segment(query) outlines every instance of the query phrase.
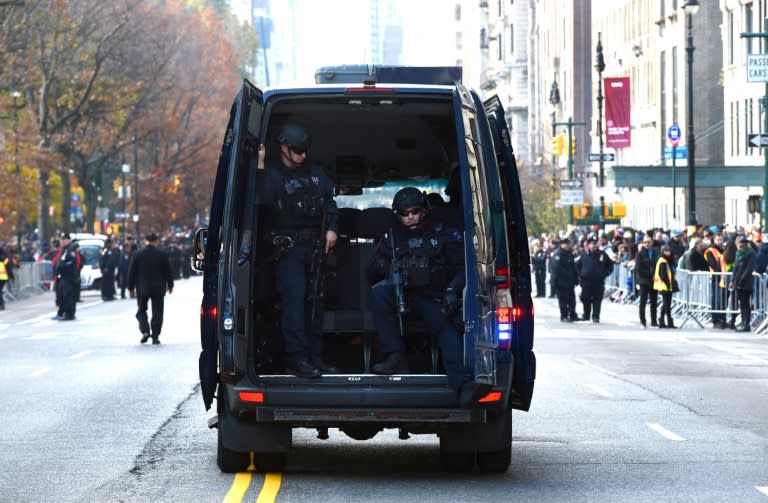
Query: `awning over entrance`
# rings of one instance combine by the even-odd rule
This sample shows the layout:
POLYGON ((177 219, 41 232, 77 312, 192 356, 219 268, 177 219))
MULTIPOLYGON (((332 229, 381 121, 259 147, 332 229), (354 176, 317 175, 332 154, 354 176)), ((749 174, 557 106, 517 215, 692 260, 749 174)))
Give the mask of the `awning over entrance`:
MULTIPOLYGON (((717 166, 695 165, 696 187, 705 188, 730 187, 764 186, 765 166, 717 166)), ((671 165, 663 166, 646 166, 616 165, 606 167, 606 171, 609 178, 613 178, 616 187, 632 188, 649 187, 673 187, 673 169, 671 165)), ((676 186, 683 188, 688 186, 688 170, 684 161, 675 167, 676 186)))

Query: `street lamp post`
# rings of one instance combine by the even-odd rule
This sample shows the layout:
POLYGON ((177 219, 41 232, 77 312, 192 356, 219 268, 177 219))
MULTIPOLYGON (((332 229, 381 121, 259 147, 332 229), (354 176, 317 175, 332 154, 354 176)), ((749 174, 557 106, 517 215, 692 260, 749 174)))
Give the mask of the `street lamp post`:
MULTIPOLYGON (((557 133, 556 118, 557 107, 560 102, 560 97, 559 88, 556 80, 553 79, 549 97, 549 101, 552 106, 552 112, 551 114, 552 118, 551 122, 552 126, 552 138, 554 139, 557 133)), ((553 152, 552 161, 552 180, 554 185, 556 179, 557 157, 553 152)))
POLYGON ((688 214, 687 225, 694 228, 688 230, 691 235, 697 224, 696 205, 695 149, 694 118, 693 89, 693 68, 694 50, 692 28, 692 16, 699 10, 699 4, 698 0, 687 0, 683 7, 687 20, 687 44, 686 48, 687 76, 687 90, 686 94, 687 118, 686 137, 687 135, 687 157, 688 179, 688 214))
POLYGON ((16 199, 17 197, 17 250, 21 253, 22 237, 23 233, 22 229, 23 225, 22 196, 22 186, 20 168, 18 161, 18 107, 17 102, 21 95, 19 91, 13 90, 11 94, 13 105, 14 139, 14 157, 15 173, 17 184, 16 199))
MULTIPOLYGON (((605 69, 605 63, 603 53, 603 47, 601 41, 601 34, 599 31, 596 49, 596 58, 594 67, 598 74, 598 91, 597 95, 598 111, 597 125, 599 142, 599 176, 597 184, 600 188, 604 187, 605 182, 604 177, 604 160, 603 156, 604 150, 603 127, 603 87, 602 74, 605 69)), ((605 205, 604 196, 601 189, 599 200, 599 223, 601 233, 605 228, 605 220, 604 209, 605 205)))

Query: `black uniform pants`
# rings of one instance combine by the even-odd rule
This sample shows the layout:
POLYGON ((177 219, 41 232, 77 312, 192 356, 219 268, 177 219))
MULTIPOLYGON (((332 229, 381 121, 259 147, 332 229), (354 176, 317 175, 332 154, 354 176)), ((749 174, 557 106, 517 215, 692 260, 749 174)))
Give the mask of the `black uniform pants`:
POLYGON ((61 317, 68 318, 70 319, 75 317, 76 303, 78 291, 77 288, 79 281, 72 279, 60 278, 57 282, 57 286, 59 294, 59 312, 61 317))
POLYGON ((604 293, 604 284, 602 280, 582 279, 581 286, 581 292, 580 296, 583 306, 583 315, 584 319, 590 319, 590 313, 593 320, 600 320, 601 306, 604 293))
POLYGON ((284 342, 284 351, 287 359, 305 359, 314 360, 321 359, 322 351, 322 336, 320 330, 321 326, 322 314, 319 303, 316 304, 315 324, 311 327, 311 302, 307 302, 307 293, 310 286, 310 271, 314 250, 314 243, 297 243, 286 250, 286 254, 276 262, 275 269, 276 288, 281 301, 282 315, 281 326, 284 342))
POLYGON ((142 334, 150 333, 153 338, 159 337, 163 325, 164 303, 164 293, 160 295, 144 296, 137 296, 137 301, 138 309, 136 316, 139 323, 139 327, 142 334), (152 305, 152 316, 150 322, 147 313, 150 300, 152 305))
POLYGON ((747 290, 737 289, 736 292, 739 305, 741 320, 741 326, 746 327, 750 326, 751 316, 751 300, 752 292, 747 290))
POLYGON ((546 281, 546 273, 545 269, 540 271, 535 271, 536 293, 536 297, 545 297, 546 295, 545 287, 546 281))
POLYGON ((657 324, 658 302, 658 295, 656 291, 654 291, 650 285, 640 285, 639 288, 640 293, 639 310, 639 317, 642 324, 645 325, 646 321, 646 317, 645 313, 647 304, 650 304, 650 317, 652 326, 657 324))
MULTIPOLYGON (((463 345, 460 333, 443 313, 440 301, 421 295, 407 295, 407 301, 409 316, 413 316, 423 321, 429 333, 437 338, 441 353, 443 365, 450 384, 457 392, 468 378, 468 373, 464 367, 462 352, 463 345)), ((374 285, 372 289, 372 299, 373 319, 379 339, 381 352, 386 354, 403 352, 405 346, 400 333, 394 290, 391 284, 385 280, 374 285)))
POLYGON ((561 319, 565 318, 576 319, 575 298, 575 292, 573 286, 556 285, 558 302, 559 306, 561 319))

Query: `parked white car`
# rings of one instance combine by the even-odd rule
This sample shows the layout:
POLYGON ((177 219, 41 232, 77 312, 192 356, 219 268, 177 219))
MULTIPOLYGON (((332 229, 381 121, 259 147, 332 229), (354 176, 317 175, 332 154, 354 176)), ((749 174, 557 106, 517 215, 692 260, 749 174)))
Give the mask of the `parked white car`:
POLYGON ((99 266, 99 261, 100 255, 107 237, 102 235, 89 234, 83 233, 76 233, 71 235, 78 242, 81 258, 82 267, 80 275, 81 285, 81 290, 94 289, 100 289, 102 275, 99 266))

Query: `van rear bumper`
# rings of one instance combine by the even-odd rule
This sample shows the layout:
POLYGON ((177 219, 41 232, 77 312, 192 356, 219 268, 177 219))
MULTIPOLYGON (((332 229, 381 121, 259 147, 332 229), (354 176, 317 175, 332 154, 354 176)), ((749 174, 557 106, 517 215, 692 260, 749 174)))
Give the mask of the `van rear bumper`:
POLYGON ((220 392, 226 392, 229 412, 233 417, 253 420, 260 423, 273 422, 310 425, 348 423, 383 423, 395 425, 405 423, 466 423, 485 422, 485 409, 501 407, 501 403, 491 403, 471 409, 460 409, 457 393, 449 386, 445 375, 406 375, 380 376, 367 374, 361 375, 339 375, 326 375, 318 379, 307 379, 284 375, 260 376, 252 382, 247 376, 236 384, 220 385, 220 392))

